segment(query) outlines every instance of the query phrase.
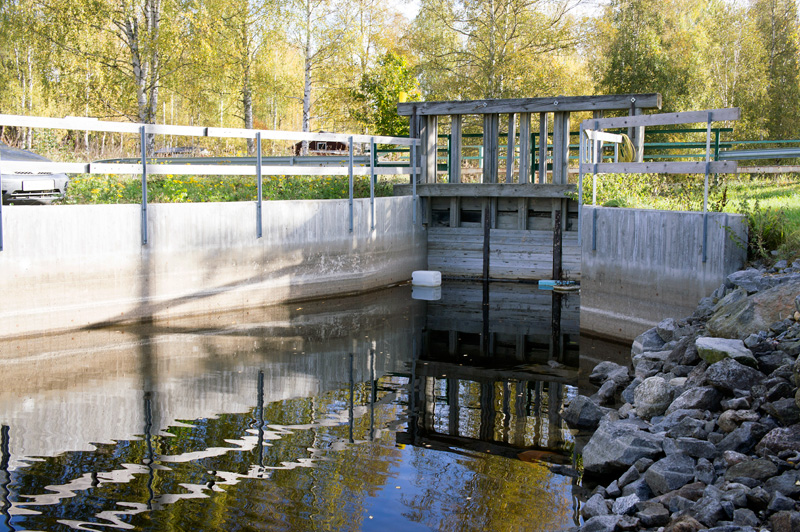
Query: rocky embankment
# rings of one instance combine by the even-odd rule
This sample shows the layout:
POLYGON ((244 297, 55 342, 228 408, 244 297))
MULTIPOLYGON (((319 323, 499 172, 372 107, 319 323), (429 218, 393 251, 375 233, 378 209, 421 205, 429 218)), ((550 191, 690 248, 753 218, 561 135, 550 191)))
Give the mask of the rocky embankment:
POLYGON ((582 451, 586 483, 598 482, 581 509, 585 524, 574 530, 587 531, 642 530, 685 531, 800 531, 800 358, 800 261, 789 267, 780 263, 769 271, 753 269, 736 272, 708 298, 703 299, 691 317, 677 321, 669 319, 638 337, 632 346, 632 370, 607 361, 596 366, 590 378, 600 389, 593 397, 577 396, 562 413, 568 425, 595 431, 582 451))

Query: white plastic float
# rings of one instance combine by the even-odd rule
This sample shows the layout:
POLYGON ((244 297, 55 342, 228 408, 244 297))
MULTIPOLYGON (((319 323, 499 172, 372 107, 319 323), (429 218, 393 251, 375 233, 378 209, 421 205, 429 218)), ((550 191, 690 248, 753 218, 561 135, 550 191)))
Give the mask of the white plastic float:
POLYGON ((412 272, 412 286, 435 287, 441 286, 441 272, 437 271, 426 271, 422 270, 412 272))

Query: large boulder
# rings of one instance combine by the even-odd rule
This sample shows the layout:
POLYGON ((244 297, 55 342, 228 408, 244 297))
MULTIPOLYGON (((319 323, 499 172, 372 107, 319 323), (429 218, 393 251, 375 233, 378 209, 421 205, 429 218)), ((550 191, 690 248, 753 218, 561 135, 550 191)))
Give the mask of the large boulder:
POLYGON ((763 455, 776 455, 783 451, 789 451, 800 450, 800 423, 790 427, 782 428, 776 428, 770 431, 760 440, 755 449, 758 454, 763 455))
POLYGON ((587 397, 582 395, 577 395, 563 411, 562 417, 567 424, 572 428, 585 429, 593 429, 597 427, 602 418, 608 410, 597 405, 587 397))
POLYGON ((679 410, 708 410, 715 411, 719 409, 722 396, 720 392, 715 388, 711 386, 703 386, 701 387, 694 387, 685 391, 673 401, 667 409, 665 413, 670 414, 679 410))
MULTIPOLYGON (((758 292, 745 298, 740 298, 724 305, 718 305, 715 312, 707 322, 706 326, 707 332, 715 337, 744 339, 751 334, 768 329, 774 323, 792 315, 795 311, 795 298, 800 292, 800 280, 792 280, 769 289, 758 292)), ((727 296, 721 303, 731 296, 727 296)))
POLYGON ((646 379, 634 390, 634 404, 637 414, 640 418, 648 420, 655 416, 663 415, 673 398, 673 391, 666 380, 661 377, 654 376, 646 379))
POLYGON ((694 481, 696 461, 689 456, 682 454, 673 454, 659 460, 652 465, 645 473, 645 479, 652 492, 657 496, 676 490, 694 481))
POLYGON ((744 344, 742 340, 734 339, 707 337, 698 337, 695 343, 698 354, 701 359, 711 364, 718 362, 726 358, 731 358, 743 364, 754 368, 758 368, 758 363, 753 353, 744 344))
POLYGON ((617 421, 603 420, 583 451, 584 468, 586 472, 601 475, 617 472, 621 473, 641 458, 655 459, 663 453, 661 437, 642 430, 636 426, 623 420, 617 421))

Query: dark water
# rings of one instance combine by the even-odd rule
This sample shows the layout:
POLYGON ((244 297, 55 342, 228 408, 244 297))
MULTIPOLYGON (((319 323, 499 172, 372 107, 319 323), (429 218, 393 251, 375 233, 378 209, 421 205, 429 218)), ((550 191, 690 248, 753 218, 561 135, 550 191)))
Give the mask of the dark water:
POLYGON ((558 295, 521 284, 480 285, 453 283, 443 286, 441 301, 411 300, 411 287, 400 287, 351 298, 313 302, 186 321, 176 320, 136 330, 104 330, 0 344, 0 425, 0 530, 511 530, 555 530, 576 524, 575 438, 558 417, 563 401, 577 393, 579 358, 578 295, 558 295))

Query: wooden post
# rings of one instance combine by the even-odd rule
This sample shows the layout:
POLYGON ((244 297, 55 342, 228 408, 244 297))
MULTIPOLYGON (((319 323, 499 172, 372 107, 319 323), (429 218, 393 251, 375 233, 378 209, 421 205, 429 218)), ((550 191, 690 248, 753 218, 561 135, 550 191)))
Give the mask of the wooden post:
MULTIPOLYGON (((421 130, 422 130, 420 117, 417 113, 417 109, 414 105, 412 108, 412 113, 410 117, 409 132, 410 138, 421 138, 421 130)), ((421 146, 419 150, 418 148, 414 157, 409 156, 409 160, 410 166, 420 166, 419 162, 421 158, 421 146)), ((414 178, 413 173, 409 176, 410 180, 414 178)), ((417 176, 418 183, 421 176, 417 176)))
POLYGON ((494 429, 496 414, 494 407, 495 390, 494 389, 494 382, 490 381, 480 383, 480 419, 479 438, 484 441, 494 441, 494 429))
POLYGON ((561 200, 555 200, 555 205, 553 229, 553 247, 552 258, 553 262, 552 275, 553 280, 560 280, 562 276, 562 219, 561 200))
POLYGON ((508 115, 508 130, 507 143, 506 166, 506 172, 505 183, 513 183, 513 174, 515 159, 516 120, 516 115, 512 113, 508 115))
POLYGON ((548 120, 547 113, 540 113, 539 132, 539 184, 543 184, 547 182, 547 150, 548 128, 548 120))
POLYGON ((483 216, 484 230, 483 255, 483 280, 488 281, 490 274, 490 237, 492 222, 492 209, 491 207, 492 201, 491 197, 484 199, 484 212, 483 216))
POLYGON ((453 197, 450 201, 450 218, 449 225, 451 228, 460 227, 460 213, 461 197, 453 197))
POLYGON ((515 395, 514 410, 515 424, 514 437, 512 443, 520 448, 526 445, 525 438, 527 419, 525 404, 526 400, 527 385, 527 381, 517 381, 515 388, 515 395))
POLYGON ((531 113, 520 113, 520 139, 519 146, 520 150, 519 171, 519 176, 518 180, 520 184, 532 181, 531 176, 531 113))
POLYGON ((498 156, 499 118, 499 114, 484 114, 483 151, 483 183, 498 183, 498 156))
POLYGON ((568 112, 559 112, 554 114, 553 151, 553 161, 552 184, 567 184, 569 147, 569 132, 570 116, 568 112))
POLYGON ((450 170, 449 183, 461 183, 461 177, 462 143, 462 115, 451 115, 451 141, 450 164, 450 170))
POLYGON ((459 381, 455 378, 447 378, 447 385, 448 407, 449 420, 448 425, 448 433, 452 436, 458 436, 459 434, 460 417, 459 406, 459 381))
MULTIPOLYGON (((603 144, 602 141, 597 143, 597 151, 593 160, 595 160, 599 163, 603 163, 602 157, 602 153, 603 149, 602 148, 603 144)), ((595 119, 599 119, 603 118, 603 111, 593 111, 592 117, 595 119)))
POLYGON ((425 115, 422 136, 422 156, 423 160, 421 181, 424 183, 436 183, 437 161, 436 162, 437 150, 438 117, 434 115, 425 115))

